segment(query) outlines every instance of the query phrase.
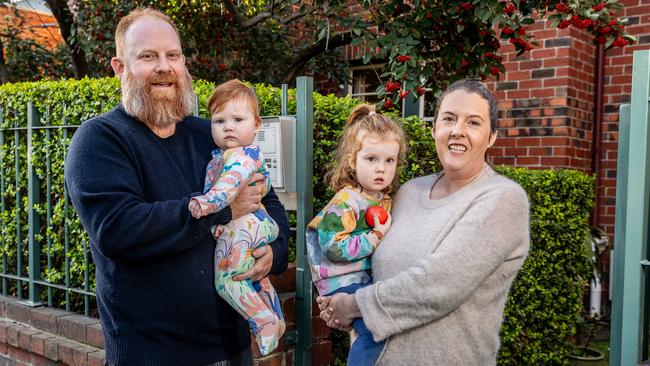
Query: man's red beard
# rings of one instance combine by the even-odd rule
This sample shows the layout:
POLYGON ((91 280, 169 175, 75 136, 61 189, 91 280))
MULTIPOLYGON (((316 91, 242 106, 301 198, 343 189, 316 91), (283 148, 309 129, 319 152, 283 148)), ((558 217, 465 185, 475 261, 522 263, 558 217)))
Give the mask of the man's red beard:
POLYGON ((185 69, 185 75, 179 79, 174 73, 170 72, 162 74, 158 73, 145 79, 135 77, 126 67, 122 87, 122 103, 127 114, 137 118, 147 124, 152 124, 162 128, 179 122, 193 111, 195 97, 189 73, 185 69), (173 88, 158 90, 152 86, 156 83, 171 83, 173 88))

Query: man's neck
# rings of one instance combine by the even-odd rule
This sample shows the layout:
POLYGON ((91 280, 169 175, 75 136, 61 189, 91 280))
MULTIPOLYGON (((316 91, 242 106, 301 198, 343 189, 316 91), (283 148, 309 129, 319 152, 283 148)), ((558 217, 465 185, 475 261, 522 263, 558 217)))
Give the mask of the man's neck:
POLYGON ((165 126, 160 126, 150 123, 145 123, 150 129, 154 134, 160 138, 167 138, 171 136, 175 133, 176 123, 165 126))

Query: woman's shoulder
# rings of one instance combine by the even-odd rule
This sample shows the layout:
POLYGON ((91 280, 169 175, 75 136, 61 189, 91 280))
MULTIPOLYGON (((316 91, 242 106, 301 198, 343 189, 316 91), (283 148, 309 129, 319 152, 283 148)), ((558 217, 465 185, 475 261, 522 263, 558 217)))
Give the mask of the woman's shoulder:
POLYGON ((492 193, 495 200, 498 200, 501 204, 514 203, 518 203, 523 206, 528 207, 528 197, 527 192, 523 189, 519 183, 509 178, 498 173, 495 172, 487 178, 484 187, 485 190, 492 193))
POLYGON ((441 173, 434 173, 429 175, 417 177, 410 180, 401 185, 398 192, 412 190, 430 189, 433 182, 440 177, 441 173))

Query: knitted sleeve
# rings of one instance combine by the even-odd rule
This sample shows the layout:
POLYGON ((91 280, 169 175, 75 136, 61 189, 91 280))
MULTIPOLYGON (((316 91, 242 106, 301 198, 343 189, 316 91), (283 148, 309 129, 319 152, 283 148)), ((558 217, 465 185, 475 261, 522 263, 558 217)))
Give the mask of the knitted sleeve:
POLYGON ((273 189, 269 184, 269 191, 262 199, 262 203, 269 214, 279 227, 279 234, 276 240, 270 244, 273 254, 273 262, 270 274, 279 275, 287 269, 288 263, 288 246, 290 235, 291 235, 286 212, 284 207, 273 189))
MULTIPOLYGON (((380 239, 374 231, 362 230, 357 230, 357 221, 359 218, 359 214, 349 203, 343 202, 330 204, 324 213, 323 217, 317 228, 319 241, 323 253, 331 262, 349 262, 370 256, 379 243, 380 239)), ((363 216, 360 220, 366 220, 363 216)))
POLYGON ((493 296, 506 296, 510 284, 527 253, 529 238, 529 207, 526 193, 517 185, 511 185, 482 193, 469 205, 458 221, 449 224, 448 231, 434 252, 423 258, 412 258, 413 264, 409 269, 393 277, 357 291, 355 296, 365 322, 376 340, 381 340, 393 335, 431 322, 445 316, 460 306, 481 287, 485 285, 485 280, 505 263, 514 262, 514 271, 501 273, 505 288, 495 289, 493 296))

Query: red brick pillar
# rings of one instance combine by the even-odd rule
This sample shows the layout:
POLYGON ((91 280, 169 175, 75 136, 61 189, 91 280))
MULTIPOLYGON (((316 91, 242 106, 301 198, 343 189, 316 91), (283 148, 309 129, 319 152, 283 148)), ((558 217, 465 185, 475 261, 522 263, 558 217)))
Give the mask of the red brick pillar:
POLYGON ((512 45, 503 43, 499 53, 504 59, 505 73, 495 87, 500 104, 501 116, 499 124, 499 137, 491 154, 494 163, 522 166, 533 168, 571 168, 589 172, 591 160, 591 138, 592 134, 595 48, 589 34, 573 29, 558 30, 550 27, 549 22, 538 22, 530 28, 539 45, 536 49, 517 57, 512 45))

